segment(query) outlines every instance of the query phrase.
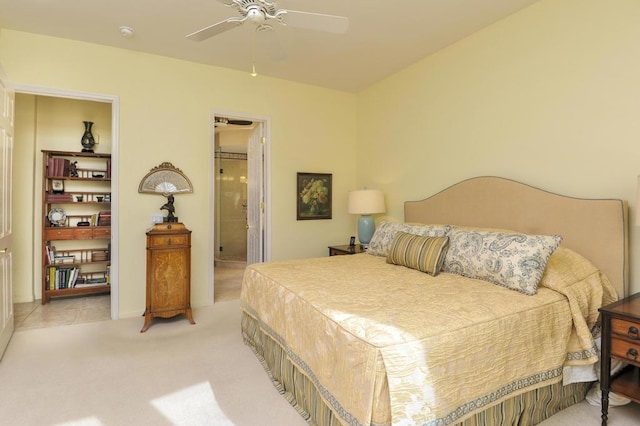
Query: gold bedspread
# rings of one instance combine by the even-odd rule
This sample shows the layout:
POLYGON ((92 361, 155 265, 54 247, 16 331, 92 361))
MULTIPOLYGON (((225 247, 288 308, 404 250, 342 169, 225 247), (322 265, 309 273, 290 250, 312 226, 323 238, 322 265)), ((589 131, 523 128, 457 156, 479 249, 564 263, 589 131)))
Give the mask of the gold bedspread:
POLYGON ((284 261, 251 265, 246 269, 241 295, 241 304, 245 313, 257 319, 262 329, 282 346, 294 364, 312 380, 325 401, 345 424, 372 425, 446 424, 456 422, 514 395, 561 380, 562 367, 568 363, 594 363, 597 358, 590 330, 595 323, 600 305, 615 300, 615 292, 604 276, 589 262, 562 246, 552 255, 537 295, 528 296, 491 284, 450 274, 441 274, 435 277, 401 266, 387 264, 384 258, 364 254, 284 261))

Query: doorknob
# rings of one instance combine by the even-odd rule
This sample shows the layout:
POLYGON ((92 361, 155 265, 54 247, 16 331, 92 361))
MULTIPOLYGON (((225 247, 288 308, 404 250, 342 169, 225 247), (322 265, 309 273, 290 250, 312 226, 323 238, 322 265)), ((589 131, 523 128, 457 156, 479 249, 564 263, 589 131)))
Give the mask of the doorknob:
POLYGON ((8 248, 4 248, 0 249, 0 254, 4 254, 8 252, 8 248))

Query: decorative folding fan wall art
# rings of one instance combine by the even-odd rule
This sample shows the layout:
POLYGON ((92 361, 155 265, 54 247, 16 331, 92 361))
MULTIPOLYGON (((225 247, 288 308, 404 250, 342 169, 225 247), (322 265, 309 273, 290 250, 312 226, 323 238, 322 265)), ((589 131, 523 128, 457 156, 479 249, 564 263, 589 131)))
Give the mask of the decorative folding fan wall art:
POLYGON ((138 192, 161 195, 167 197, 167 202, 161 206, 160 210, 167 210, 168 214, 163 220, 167 222, 178 222, 178 218, 175 216, 174 195, 178 194, 193 193, 193 187, 188 177, 179 169, 169 162, 164 162, 153 168, 144 176, 139 185, 138 192))
POLYGON ((139 185, 138 189, 139 193, 147 193, 163 195, 166 197, 172 194, 179 193, 193 193, 193 187, 187 176, 179 169, 169 162, 164 162, 153 168, 144 176, 139 185))

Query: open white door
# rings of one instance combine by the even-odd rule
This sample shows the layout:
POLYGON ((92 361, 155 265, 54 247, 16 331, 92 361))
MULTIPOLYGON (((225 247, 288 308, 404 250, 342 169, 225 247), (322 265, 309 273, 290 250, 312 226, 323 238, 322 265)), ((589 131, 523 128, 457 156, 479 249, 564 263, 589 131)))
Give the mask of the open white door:
POLYGON ((264 160, 264 124, 260 121, 249 138, 248 147, 248 186, 247 201, 248 205, 247 214, 247 265, 264 261, 264 160))
POLYGON ((13 148, 14 108, 15 96, 0 68, 0 358, 2 357, 12 335, 14 327, 12 284, 12 168, 13 148))

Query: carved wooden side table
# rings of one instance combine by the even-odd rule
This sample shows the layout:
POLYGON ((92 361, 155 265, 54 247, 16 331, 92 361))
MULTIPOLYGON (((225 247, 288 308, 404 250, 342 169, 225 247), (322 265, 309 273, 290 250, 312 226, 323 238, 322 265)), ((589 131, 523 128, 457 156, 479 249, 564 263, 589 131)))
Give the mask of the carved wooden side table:
POLYGON ((145 332, 150 325, 153 318, 158 317, 167 318, 182 314, 186 315, 191 324, 195 324, 190 304, 190 268, 191 232, 181 223, 162 223, 154 225, 146 234, 147 236, 146 307, 144 315, 145 319, 141 332, 145 332))

